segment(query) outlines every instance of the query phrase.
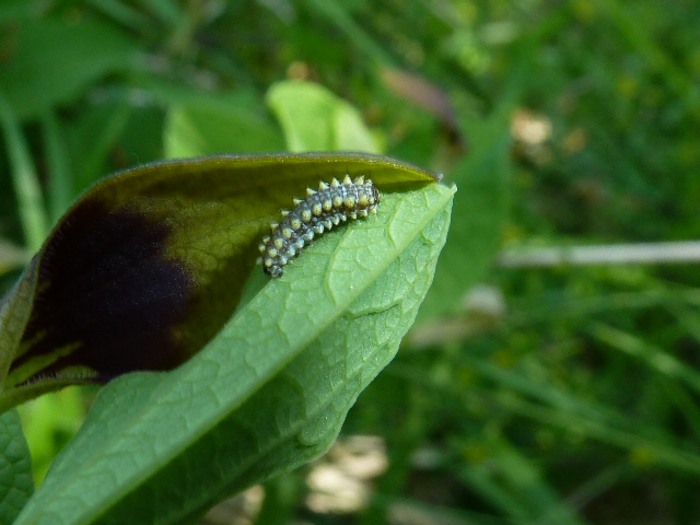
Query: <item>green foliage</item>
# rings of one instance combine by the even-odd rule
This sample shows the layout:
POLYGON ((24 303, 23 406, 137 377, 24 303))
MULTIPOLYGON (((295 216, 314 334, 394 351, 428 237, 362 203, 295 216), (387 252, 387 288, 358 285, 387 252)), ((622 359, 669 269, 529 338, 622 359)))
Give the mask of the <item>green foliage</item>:
POLYGON ((182 158, 233 151, 270 152, 282 150, 284 145, 283 139, 279 129, 271 120, 264 115, 262 103, 252 92, 243 91, 225 96, 196 96, 182 97, 182 102, 170 105, 163 130, 165 155, 169 158, 182 158))
POLYGON ((501 244, 501 233, 504 229, 508 211, 508 178, 510 173, 507 154, 509 139, 507 131, 507 112, 503 111, 490 120, 472 128, 476 138, 475 153, 454 167, 454 178, 462 190, 456 197, 457 208, 469 211, 461 214, 451 228, 450 240, 441 258, 435 282, 422 310, 423 318, 435 317, 459 310, 459 304, 465 292, 480 281, 493 263, 501 244), (456 272, 449 269, 461 267, 461 271, 456 272))
POLYGON ((167 370, 181 363, 210 339, 238 306, 244 285, 258 255, 254 248, 295 189, 312 186, 318 179, 329 180, 340 168, 344 174, 369 176, 389 195, 398 188, 435 182, 431 173, 383 157, 355 154, 315 154, 248 156, 217 156, 148 164, 108 178, 83 195, 60 220, 8 299, 0 323, 0 337, 4 337, 0 400, 0 411, 28 398, 70 384, 110 379, 133 370, 167 370))
POLYGON ((301 82, 285 82, 274 85, 267 95, 267 101, 279 120, 287 138, 287 149, 293 151, 349 149, 359 151, 378 152, 376 145, 364 130, 359 112, 326 90, 314 84, 301 82))
MULTIPOLYGON (((433 523, 692 523, 700 520, 697 490, 700 454, 698 273, 696 265, 561 266, 547 269, 499 267, 502 250, 694 239, 700 235, 697 123, 700 112, 700 63, 696 46, 700 5, 692 0, 669 4, 623 0, 421 2, 318 1, 278 2, 59 2, 8 0, 0 3, 0 196, 0 290, 8 291, 70 203, 106 173, 161 159, 228 153, 347 149, 381 152, 440 172, 458 186, 448 239, 431 290, 394 361, 361 394, 342 427, 343 435, 379 435, 386 445, 387 470, 362 486, 370 491, 366 504, 352 511, 352 521, 369 524, 424 520, 433 523)), ((174 396, 176 386, 160 376, 125 376, 102 391, 80 435, 56 461, 45 490, 62 483, 103 420, 128 422, 123 403, 161 388, 174 396), (144 390, 113 397, 142 380, 144 390), (98 413, 112 398, 115 414, 98 413)), ((260 523, 284 523, 295 520, 341 523, 349 519, 311 505, 319 495, 302 468, 266 485, 260 523)), ((155 506, 180 496, 189 509, 206 507, 186 498, 206 483, 175 484, 164 490, 162 480, 189 467, 186 451, 164 447, 161 458, 169 467, 124 482, 135 491, 109 500, 120 510, 155 506)), ((350 238, 373 231, 369 220, 325 238, 292 265, 281 289, 318 265, 367 262, 375 247, 363 244, 341 257, 333 252, 350 238)), ((68 406, 60 397, 45 396, 33 407, 20 409, 31 450, 52 451, 65 444, 66 434, 38 424, 31 414, 68 406)), ((221 453, 225 435, 203 424, 200 440, 187 432, 175 432, 198 453, 217 437, 211 448, 221 453)), ((272 287, 258 275, 242 290, 240 316, 272 287)), ((387 201, 393 210, 427 192, 447 190, 396 187, 387 201)), ((279 433, 294 426, 292 411, 267 435, 284 447, 295 443, 279 433)), ((299 367, 274 373, 271 382, 293 397, 304 392, 282 376, 299 367)), ((111 470, 102 454, 119 445, 117 438, 90 451, 100 469, 111 470)), ((36 476, 48 469, 44 453, 34 454, 36 476)), ((311 349, 285 349, 295 364, 311 349)), ((330 438, 308 429, 319 449, 330 438)), ((232 443, 253 435, 247 426, 232 443)), ((230 409, 205 406, 204 415, 230 409)), ((327 329, 340 330, 341 315, 327 329)), ((350 310, 372 317, 376 311, 350 310)), ((221 474, 216 490, 228 483, 221 474)))
POLYGON ((392 358, 431 281, 433 265, 446 234, 452 191, 437 185, 403 196, 388 195, 382 204, 389 210, 382 221, 366 222, 342 236, 309 248, 332 260, 328 269, 318 259, 290 270, 288 277, 268 284, 228 322, 200 354, 168 375, 131 375, 109 384, 100 394, 79 434, 57 461, 45 481, 16 523, 35 523, 54 515, 56 523, 170 523, 191 520, 223 496, 280 472, 284 472, 320 454, 331 444, 356 396, 392 358), (366 240, 373 249, 363 254, 366 240), (145 436, 159 436, 155 444, 145 436))
POLYGON ((0 450, 0 523, 12 523, 30 497, 33 491, 33 483, 31 467, 31 461, 28 448, 23 436, 19 417, 15 410, 0 415, 0 443, 2 443, 2 450, 0 450))
POLYGON ((67 17, 50 17, 40 18, 24 17, 12 22, 4 44, 14 41, 16 47, 3 66, 3 74, 0 80, 0 88, 20 118, 35 118, 59 104, 74 100, 84 92, 92 82, 107 75, 132 69, 137 62, 139 49, 135 41, 111 24, 90 18, 72 20, 67 17))

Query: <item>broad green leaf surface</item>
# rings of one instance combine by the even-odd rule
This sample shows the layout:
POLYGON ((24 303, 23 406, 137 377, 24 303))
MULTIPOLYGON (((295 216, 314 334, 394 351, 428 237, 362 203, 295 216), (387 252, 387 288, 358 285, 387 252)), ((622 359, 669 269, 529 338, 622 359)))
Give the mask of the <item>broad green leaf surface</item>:
POLYGON ((455 310, 464 294, 484 277, 500 248, 508 210, 510 169, 508 151, 510 140, 508 124, 508 112, 503 111, 482 122, 470 124, 468 137, 473 137, 472 153, 451 172, 460 189, 455 198, 455 215, 452 221, 449 239, 439 263, 434 283, 421 310, 420 320, 436 317, 455 310))
POLYGON ((12 523, 31 495, 33 490, 33 483, 30 454, 21 429, 20 419, 16 411, 8 411, 0 416, 0 524, 7 524, 12 523))
POLYGON ((432 280, 436 260, 446 236, 454 189, 433 183, 418 190, 385 194, 379 215, 319 240, 277 280, 271 281, 241 309, 200 354, 169 374, 132 374, 112 382, 102 390, 78 436, 57 459, 45 480, 15 524, 151 523, 191 523, 215 501, 254 482, 293 468, 321 453, 330 445, 358 394, 392 358, 432 280))
POLYGON ((77 17, 70 19, 45 17, 40 19, 30 18, 12 23, 13 44, 6 47, 11 51, 0 62, 0 89, 21 118, 37 117, 54 105, 65 103, 81 95, 90 83, 108 74, 133 68, 140 61, 138 45, 125 34, 115 29, 114 25, 95 19, 77 17))
POLYGON ((297 152, 313 150, 328 151, 341 149, 377 153, 379 149, 357 110, 349 104, 318 84, 300 81, 287 81, 275 84, 268 92, 267 97, 268 104, 277 117, 284 131, 288 150, 297 152))
POLYGON ((5 23, 21 17, 27 17, 31 15, 32 9, 32 5, 25 0, 4 0, 0 5, 0 23, 5 23))
MULTIPOLYGON (((4 362, 6 372, 9 358, 14 363, 4 387, 21 384, 36 373, 48 371, 51 378, 41 382, 48 390, 78 381, 109 379, 128 371, 171 369, 198 350, 216 333, 236 309, 245 283, 256 262, 258 242, 282 208, 289 208, 293 196, 304 194, 304 188, 335 176, 363 174, 373 179, 383 194, 435 181, 431 173, 384 157, 354 154, 259 155, 255 156, 221 156, 157 163, 138 167, 107 179, 90 190, 68 211, 35 258, 36 265, 29 269, 21 282, 41 276, 37 293, 29 296, 31 315, 20 347, 10 346, 4 362)), ((4 392, 0 402, 6 409, 19 393, 16 388, 12 393, 4 392)), ((39 382, 30 384, 20 389, 40 388, 39 382)))
POLYGON ((184 158, 232 151, 241 152, 253 152, 280 151, 284 146, 282 135, 273 121, 254 109, 262 107, 260 101, 249 92, 238 92, 225 95, 204 97, 200 94, 196 99, 178 104, 169 108, 163 133, 166 158, 184 158))

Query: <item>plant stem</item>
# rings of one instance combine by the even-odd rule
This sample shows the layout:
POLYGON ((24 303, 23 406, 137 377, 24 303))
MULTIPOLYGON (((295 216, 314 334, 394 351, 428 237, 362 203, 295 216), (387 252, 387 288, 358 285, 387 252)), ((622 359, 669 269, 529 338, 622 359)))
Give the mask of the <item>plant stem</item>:
POLYGON ((700 262, 700 241, 669 242, 608 245, 522 249, 505 250, 498 259, 498 265, 502 267, 514 268, 531 267, 547 267, 567 265, 637 264, 676 264, 700 262))
POLYGON ((47 218, 37 174, 26 141, 23 136, 14 112, 2 93, 0 93, 0 128, 3 130, 7 146, 11 167, 11 174, 16 195, 27 247, 32 251, 38 250, 46 235, 48 228, 47 218))

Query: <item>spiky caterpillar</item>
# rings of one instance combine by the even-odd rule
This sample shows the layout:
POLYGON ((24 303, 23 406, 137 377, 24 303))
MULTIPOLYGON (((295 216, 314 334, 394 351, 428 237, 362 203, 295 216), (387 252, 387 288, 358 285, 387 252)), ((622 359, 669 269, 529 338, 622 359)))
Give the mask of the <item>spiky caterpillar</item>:
POLYGON ((259 261, 267 274, 274 278, 280 277, 289 261, 296 257, 319 236, 343 222, 360 217, 366 217, 371 213, 375 213, 380 199, 380 194, 370 179, 366 181, 362 175, 353 181, 347 174, 341 183, 335 177, 329 184, 321 182, 318 190, 307 189, 306 199, 294 199, 295 208, 289 211, 282 211, 283 218, 280 223, 271 225, 271 234, 263 238, 259 247, 261 254, 259 261))

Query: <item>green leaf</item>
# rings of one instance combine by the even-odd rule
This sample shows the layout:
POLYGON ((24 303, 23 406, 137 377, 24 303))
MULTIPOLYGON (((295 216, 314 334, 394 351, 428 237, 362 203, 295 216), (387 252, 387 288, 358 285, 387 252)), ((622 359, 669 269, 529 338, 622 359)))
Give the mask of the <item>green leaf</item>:
POLYGON ((303 195, 305 188, 344 174, 369 176, 384 194, 435 181, 431 173, 381 156, 342 154, 307 154, 303 155, 221 156, 150 164, 110 177, 85 194, 65 215, 44 244, 17 288, 19 292, 36 281, 36 289, 8 299, 8 305, 22 304, 21 340, 4 347, 0 409, 5 409, 25 398, 75 382, 105 381, 132 370, 169 370, 195 353, 218 332, 237 307, 246 282, 257 260, 257 243, 294 195, 303 195))
POLYGON ((274 122, 253 109, 262 106, 253 94, 246 92, 238 92, 222 96, 204 96, 200 94, 190 100, 173 106, 168 111, 164 133, 165 155, 170 158, 181 158, 232 151, 241 152, 254 152, 277 151, 283 148, 283 139, 274 122))
POLYGON ((31 15, 33 7, 31 3, 24 0, 4 0, 0 6, 0 23, 6 23, 14 20, 18 18, 27 17, 31 15))
POLYGON ((302 151, 315 150, 328 151, 340 149, 378 153, 379 149, 357 110, 349 104, 319 85, 301 81, 288 81, 275 84, 267 93, 267 102, 281 123, 287 142, 287 149, 291 151, 302 151))
POLYGON ((38 277, 35 260, 32 259, 23 277, 8 294, 0 300, 0 390, 6 390, 5 380, 14 357, 23 337, 27 323, 31 315, 32 302, 35 294, 38 277))
POLYGON ((10 411, 0 415, 0 523, 5 524, 12 523, 33 492, 33 481, 31 467, 31 460, 28 448, 23 436, 19 417, 16 411, 10 411))
POLYGON ((13 44, 6 46, 13 51, 8 58, 0 62, 0 89, 21 118, 38 117, 53 106, 69 102, 81 95, 92 82, 108 74, 131 69, 139 60, 137 43, 113 26, 96 19, 77 17, 73 20, 46 17, 25 20, 12 25, 3 37, 13 44))
POLYGON ((434 284, 421 310, 420 319, 433 318, 455 310, 464 294, 487 273, 501 245, 503 229, 507 218, 509 198, 510 163, 508 153, 510 142, 507 111, 501 111, 485 121, 470 123, 468 137, 473 137, 472 152, 453 171, 454 179, 461 189, 455 200, 456 214, 452 223, 449 239, 439 263, 434 284))
POLYGON ((377 219, 360 222, 338 234, 324 236, 278 280, 268 282, 220 331, 201 353, 169 374, 132 374, 116 380, 102 390, 78 436, 57 459, 44 482, 15 524, 129 523, 191 523, 214 502, 235 491, 295 467, 323 452, 336 436, 346 414, 360 392, 393 357, 432 280, 436 260, 446 236, 454 188, 433 184, 402 193, 385 192, 377 219))

